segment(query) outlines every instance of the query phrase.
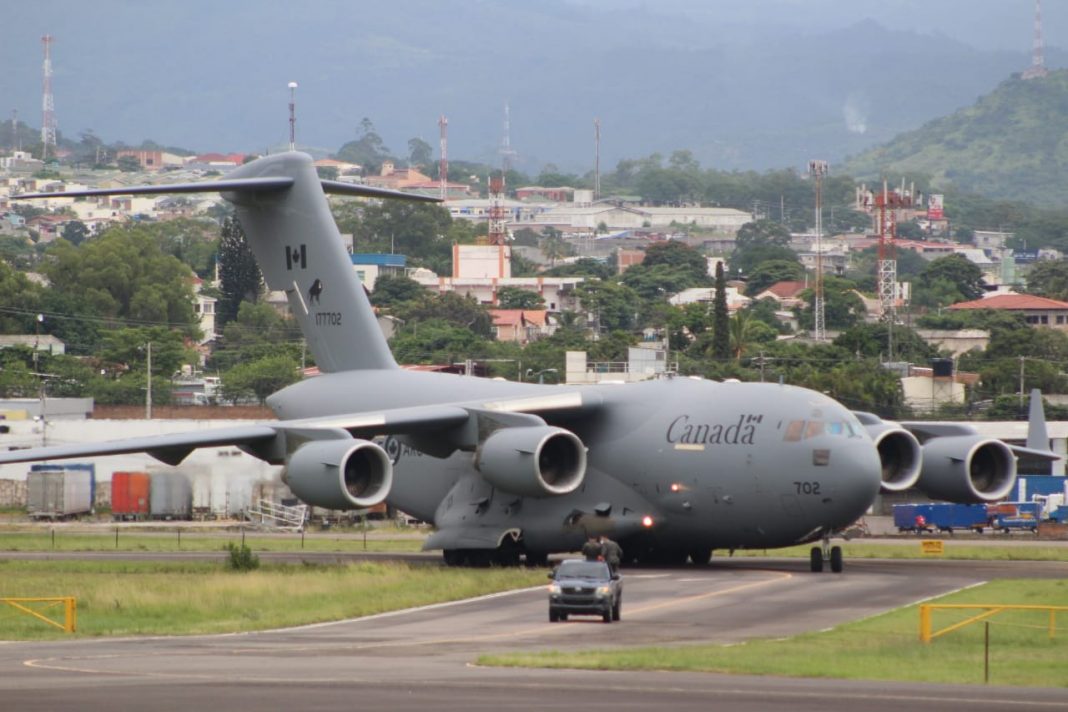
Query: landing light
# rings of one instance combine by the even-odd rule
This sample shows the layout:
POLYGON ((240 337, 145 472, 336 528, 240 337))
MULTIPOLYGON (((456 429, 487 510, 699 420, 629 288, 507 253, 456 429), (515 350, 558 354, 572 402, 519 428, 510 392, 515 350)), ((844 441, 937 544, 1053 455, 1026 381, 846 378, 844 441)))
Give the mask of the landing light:
POLYGON ((649 528, 653 526, 654 522, 653 518, 647 515, 642 518, 642 523, 643 527, 649 528))
POLYGON ((674 493, 676 493, 682 490, 682 486, 678 483, 671 483, 670 487, 670 491, 674 493))

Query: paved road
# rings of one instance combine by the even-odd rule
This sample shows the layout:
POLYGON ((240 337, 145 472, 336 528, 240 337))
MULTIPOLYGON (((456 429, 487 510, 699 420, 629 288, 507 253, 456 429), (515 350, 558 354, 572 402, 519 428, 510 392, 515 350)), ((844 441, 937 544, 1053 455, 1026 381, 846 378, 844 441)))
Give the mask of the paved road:
POLYGON ((548 624, 544 588, 330 624, 252 634, 220 636, 0 644, 0 710, 108 710, 146 706, 154 710, 245 709, 537 710, 708 710, 894 710, 911 707, 981 711, 1068 709, 1065 689, 1032 689, 811 680, 679 673, 637 673, 488 669, 471 665, 477 655, 485 652, 700 642, 735 642, 757 637, 780 637, 851 621, 983 580, 1005 577, 1068 577, 1068 564, 1015 562, 851 561, 845 575, 807 573, 807 561, 780 559, 721 560, 704 569, 652 569, 627 571, 622 623, 607 626, 594 619, 548 624))

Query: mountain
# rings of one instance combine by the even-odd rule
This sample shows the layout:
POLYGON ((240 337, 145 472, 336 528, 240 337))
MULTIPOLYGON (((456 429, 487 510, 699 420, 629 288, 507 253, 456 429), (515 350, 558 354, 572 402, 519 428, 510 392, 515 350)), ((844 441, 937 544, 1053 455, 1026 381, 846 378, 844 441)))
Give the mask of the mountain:
POLYGON ((996 199, 1021 200, 1043 206, 1063 205, 1068 186, 1068 83, 1068 70, 1057 70, 1042 78, 1023 80, 1016 74, 970 106, 945 117, 928 122, 918 129, 900 135, 889 142, 850 158, 841 168, 860 179, 925 175, 930 177, 932 188, 954 187, 996 199))

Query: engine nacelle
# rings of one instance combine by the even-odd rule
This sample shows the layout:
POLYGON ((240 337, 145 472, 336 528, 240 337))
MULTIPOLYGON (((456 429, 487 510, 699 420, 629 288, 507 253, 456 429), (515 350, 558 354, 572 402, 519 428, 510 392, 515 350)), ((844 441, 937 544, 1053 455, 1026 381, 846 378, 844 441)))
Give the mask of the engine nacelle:
POLYGON ((893 424, 881 422, 866 427, 876 446, 881 464, 881 491, 886 492, 894 492, 903 491, 915 485, 920 478, 922 459, 921 447, 917 439, 911 432, 893 424))
POLYGON ((379 504, 388 496, 392 482, 392 463, 383 449, 373 442, 357 439, 333 439, 308 442, 300 446, 288 459, 284 480, 295 496, 310 505, 339 510, 366 508, 379 504))
POLYGON ((1016 481, 1016 459, 1010 448, 1001 441, 974 435, 934 437, 923 446, 923 466, 917 487, 934 499, 962 503, 979 503, 997 501, 1008 495, 1016 481))
POLYGON ((476 466, 486 480, 498 488, 517 495, 535 497, 555 496, 569 493, 580 487, 585 474, 587 457, 585 446, 579 438, 568 430, 550 426, 532 426, 528 427, 506 427, 496 430, 481 444, 476 457, 476 466))

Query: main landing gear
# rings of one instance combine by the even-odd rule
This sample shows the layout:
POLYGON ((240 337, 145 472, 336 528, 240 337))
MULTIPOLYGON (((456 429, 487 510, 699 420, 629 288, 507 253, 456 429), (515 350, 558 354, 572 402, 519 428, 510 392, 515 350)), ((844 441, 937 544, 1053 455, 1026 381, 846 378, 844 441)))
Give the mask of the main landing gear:
POLYGON ((810 568, 813 573, 819 573, 823 571, 824 561, 829 562, 832 573, 841 573, 843 570, 843 558, 841 546, 830 546, 829 538, 824 538, 822 542, 822 546, 813 546, 810 551, 810 568))

